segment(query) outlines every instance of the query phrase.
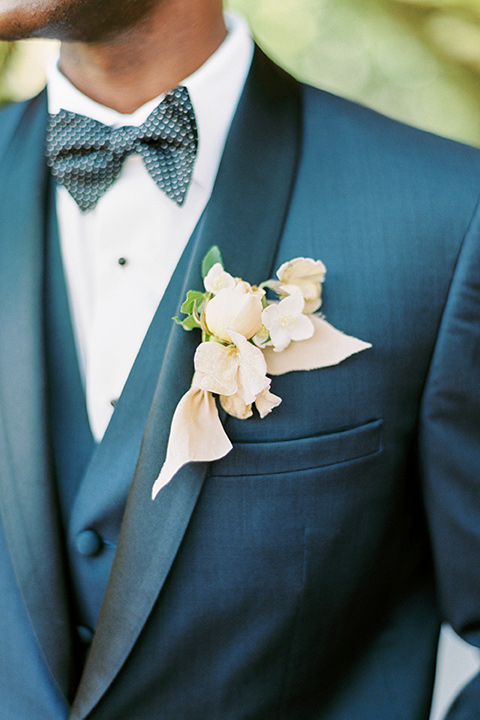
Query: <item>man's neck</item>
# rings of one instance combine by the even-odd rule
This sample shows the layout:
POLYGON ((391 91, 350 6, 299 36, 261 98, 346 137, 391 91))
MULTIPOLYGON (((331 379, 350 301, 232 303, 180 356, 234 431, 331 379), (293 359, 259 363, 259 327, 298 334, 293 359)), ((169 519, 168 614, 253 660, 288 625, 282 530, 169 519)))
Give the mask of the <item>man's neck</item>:
POLYGON ((64 75, 83 93, 99 103, 123 113, 131 113, 151 99, 172 89, 201 66, 220 45, 226 36, 226 30, 220 8, 214 9, 210 1, 207 11, 200 0, 194 2, 162 5, 138 26, 104 43, 86 43, 62 42, 59 66, 64 75))

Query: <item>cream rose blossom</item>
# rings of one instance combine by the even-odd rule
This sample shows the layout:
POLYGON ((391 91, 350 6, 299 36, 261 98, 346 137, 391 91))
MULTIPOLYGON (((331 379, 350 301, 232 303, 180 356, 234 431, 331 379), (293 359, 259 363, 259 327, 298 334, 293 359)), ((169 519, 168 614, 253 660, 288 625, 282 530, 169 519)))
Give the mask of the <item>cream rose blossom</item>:
POLYGON ((264 291, 253 290, 249 284, 239 280, 234 288, 227 288, 219 291, 207 304, 205 312, 205 321, 209 333, 226 342, 231 342, 227 328, 231 328, 248 340, 255 335, 262 325, 261 317, 263 306, 259 294, 264 291))

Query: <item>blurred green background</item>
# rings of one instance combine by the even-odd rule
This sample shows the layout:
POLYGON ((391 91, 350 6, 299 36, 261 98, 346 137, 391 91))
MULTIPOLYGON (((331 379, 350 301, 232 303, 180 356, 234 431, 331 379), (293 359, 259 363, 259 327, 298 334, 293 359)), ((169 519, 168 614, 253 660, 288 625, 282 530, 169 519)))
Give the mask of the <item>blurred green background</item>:
MULTIPOLYGON (((228 0, 227 4, 247 17, 258 42, 276 61, 301 79, 368 105, 394 117, 426 129, 480 146, 480 0, 228 0)), ((0 44, 0 98, 15 99, 30 95, 42 86, 46 61, 53 45, 34 40, 12 46, 0 44)))

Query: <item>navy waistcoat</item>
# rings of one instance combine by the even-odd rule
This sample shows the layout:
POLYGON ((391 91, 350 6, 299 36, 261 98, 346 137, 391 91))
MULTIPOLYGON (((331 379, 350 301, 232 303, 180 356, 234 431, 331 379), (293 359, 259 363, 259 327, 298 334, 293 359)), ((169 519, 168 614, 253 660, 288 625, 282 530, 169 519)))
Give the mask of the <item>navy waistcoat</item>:
POLYGON ((153 320, 102 441, 96 445, 90 429, 83 386, 79 369, 61 257, 54 203, 52 199, 46 233, 45 309, 48 403, 49 425, 58 499, 63 528, 68 572, 74 610, 75 637, 86 650, 93 636, 108 581, 129 489, 138 457, 144 428, 157 382, 172 316, 178 312, 178 286, 185 274, 189 250, 185 251, 153 320))

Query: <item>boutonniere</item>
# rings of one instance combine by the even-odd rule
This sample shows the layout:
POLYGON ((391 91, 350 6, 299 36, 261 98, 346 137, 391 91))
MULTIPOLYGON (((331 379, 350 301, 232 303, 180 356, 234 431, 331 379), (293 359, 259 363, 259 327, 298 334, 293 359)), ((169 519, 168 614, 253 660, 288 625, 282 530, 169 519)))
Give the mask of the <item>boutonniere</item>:
POLYGON ((181 308, 184 319, 174 318, 186 331, 201 330, 201 341, 195 353, 192 385, 177 406, 172 420, 165 462, 152 490, 153 499, 183 465, 193 461, 209 462, 224 457, 233 447, 220 421, 215 395, 227 414, 243 420, 253 416, 254 408, 262 419, 283 401, 270 391, 271 377, 293 371, 318 369, 338 364, 350 356, 370 347, 368 343, 342 333, 331 325, 317 312, 321 305, 321 295, 326 269, 321 261, 300 257, 282 264, 277 273, 277 279, 268 280, 256 286, 230 274, 225 270, 219 248, 215 246, 209 250, 202 263, 203 291, 190 290, 181 308), (276 299, 267 298, 267 290, 276 295, 276 299))

